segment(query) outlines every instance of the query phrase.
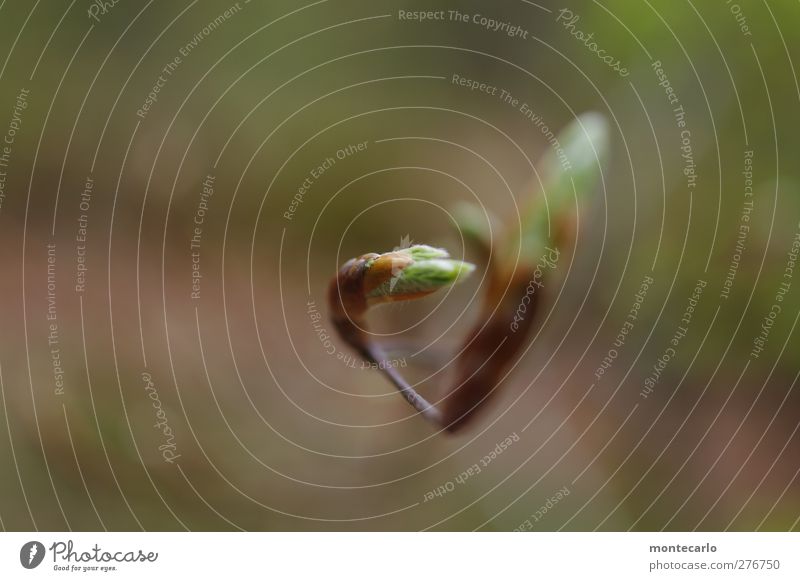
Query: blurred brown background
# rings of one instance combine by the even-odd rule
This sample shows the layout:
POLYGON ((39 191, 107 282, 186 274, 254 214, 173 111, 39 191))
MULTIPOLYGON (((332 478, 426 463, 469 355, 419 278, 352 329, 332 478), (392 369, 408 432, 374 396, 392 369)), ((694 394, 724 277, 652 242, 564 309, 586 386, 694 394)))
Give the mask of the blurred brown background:
MULTIPOLYGON (((7 139, 0 210, 0 367, 2 371, 0 429, 0 523, 5 530, 112 529, 404 530, 797 529, 800 516, 800 396, 796 390, 798 293, 792 246, 800 230, 797 119, 798 5, 790 2, 499 2, 200 2, 36 3, 9 0, 0 7, 0 130, 7 139), (389 250, 407 240, 441 246, 470 260, 448 214, 459 201, 480 201, 490 212, 513 221, 516 204, 537 194, 532 164, 551 147, 545 132, 519 110, 523 102, 555 133, 581 112, 597 110, 610 121, 612 150, 602 185, 582 205, 575 252, 568 252, 548 288, 548 301, 530 347, 475 426, 457 438, 441 435, 415 416, 384 379, 355 360, 326 320, 325 287, 340 263, 364 252, 389 250), (641 393, 674 336, 698 280, 706 284, 686 333, 647 399, 641 393), (646 276, 653 279, 623 346, 614 344, 646 276), (507 91, 519 104, 452 83, 454 74, 507 91), (399 13, 443 9, 443 20, 412 21, 399 13), (627 77, 603 63, 595 49, 625 64, 627 77), (672 103, 656 70, 658 60, 678 101, 672 103), (613 348, 615 360, 599 381, 594 373, 613 348), (762 351, 753 356, 754 340, 766 333, 762 351), (309 185, 292 211, 292 201, 305 180, 309 185), (686 127, 678 127, 674 108, 681 106, 686 127)), ((431 364, 432 354, 451 352, 474 320, 482 267, 469 282, 422 302, 379 308, 370 318, 424 393, 435 399, 450 371, 431 364)))

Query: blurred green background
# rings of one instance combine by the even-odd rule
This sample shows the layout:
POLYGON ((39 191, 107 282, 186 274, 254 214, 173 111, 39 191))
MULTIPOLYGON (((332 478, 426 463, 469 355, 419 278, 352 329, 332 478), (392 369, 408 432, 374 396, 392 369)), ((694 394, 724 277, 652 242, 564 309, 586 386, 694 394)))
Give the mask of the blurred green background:
MULTIPOLYGON (((0 5, 0 132, 9 137, 0 210, 0 392, 0 523, 5 530, 107 529, 112 530, 513 530, 797 529, 800 516, 800 405, 796 332, 800 284, 787 269, 800 225, 797 121, 800 6, 793 2, 437 2, 196 2, 38 3, 8 0, 0 5), (529 348, 474 427, 452 438, 419 420, 379 373, 361 368, 326 319, 326 286, 339 265, 352 256, 413 242, 444 246, 455 256, 478 261, 463 244, 449 214, 459 201, 474 201, 513 225, 517 204, 540 194, 533 163, 553 148, 542 123, 554 133, 585 111, 598 111, 610 122, 612 151, 600 185, 581 204, 574 246, 560 264, 529 348), (707 283, 685 335, 648 398, 641 392, 676 331, 698 280, 707 283), (613 345, 647 276, 654 279, 625 343, 613 345), (409 21, 399 11, 443 10, 443 20, 409 21), (494 95, 453 83, 453 74, 498 88, 494 95), (521 28, 515 36, 483 26, 478 15, 521 28), (626 77, 602 62, 595 48, 624 64, 626 77), (751 355, 767 316, 769 332, 762 352, 751 355), (595 370, 615 347, 614 362, 599 380, 595 370), (677 101, 672 103, 656 70, 659 61, 677 101), (737 264, 728 295, 723 292, 733 262, 737 264), (541 120, 538 125, 520 110, 523 103, 541 120), (686 127, 677 126, 677 106, 684 110, 686 127)), ((377 308, 370 321, 433 400, 450 378, 449 369, 431 363, 431 354, 452 352, 474 320, 484 264, 468 282, 421 302, 377 308)))

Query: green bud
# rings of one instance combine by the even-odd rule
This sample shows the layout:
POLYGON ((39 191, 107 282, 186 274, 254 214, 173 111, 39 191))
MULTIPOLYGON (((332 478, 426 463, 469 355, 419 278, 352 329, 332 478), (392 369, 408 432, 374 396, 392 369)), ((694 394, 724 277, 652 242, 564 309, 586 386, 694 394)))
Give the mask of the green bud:
POLYGON ((415 245, 408 248, 398 250, 398 252, 406 252, 416 261, 439 258, 449 258, 449 254, 445 249, 437 248, 426 245, 415 245))
POLYGON ((406 300, 420 297, 461 281, 474 271, 475 266, 467 262, 451 259, 446 250, 425 245, 416 245, 411 247, 382 254, 369 261, 365 279, 365 287, 366 297, 376 302, 406 300))

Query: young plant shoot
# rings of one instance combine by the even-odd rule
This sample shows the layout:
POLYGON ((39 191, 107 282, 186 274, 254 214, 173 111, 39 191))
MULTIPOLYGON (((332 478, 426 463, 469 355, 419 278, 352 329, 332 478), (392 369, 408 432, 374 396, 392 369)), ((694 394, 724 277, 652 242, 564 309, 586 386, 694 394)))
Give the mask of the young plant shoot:
POLYGON ((455 380, 435 407, 416 392, 395 367, 385 364, 387 358, 381 347, 367 334, 365 316, 368 309, 377 304, 421 298, 462 280, 474 271, 474 265, 451 258, 446 250, 425 245, 419 245, 380 254, 370 253, 350 260, 343 265, 329 287, 329 302, 332 321, 340 336, 367 361, 376 364, 412 406, 424 417, 440 428, 454 432, 466 425, 492 394, 525 345, 540 304, 545 284, 557 267, 560 254, 572 245, 581 200, 595 189, 600 180, 609 149, 609 130, 605 118, 595 112, 578 116, 558 137, 563 153, 559 156, 551 149, 540 161, 537 168, 541 186, 533 189, 520 203, 521 215, 507 222, 493 240, 485 212, 476 206, 461 204, 455 212, 461 231, 487 265, 487 283, 478 320, 468 334, 455 362, 455 380))

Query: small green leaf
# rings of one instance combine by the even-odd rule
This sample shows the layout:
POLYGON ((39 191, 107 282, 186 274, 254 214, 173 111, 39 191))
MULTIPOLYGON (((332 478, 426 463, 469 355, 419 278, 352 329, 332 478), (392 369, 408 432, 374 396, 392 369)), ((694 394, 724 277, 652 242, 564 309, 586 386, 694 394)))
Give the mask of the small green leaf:
POLYGON ((451 212, 453 216, 461 236, 476 250, 487 256, 491 253, 493 231, 501 231, 500 221, 488 210, 474 203, 462 201, 456 204, 451 212))
MULTIPOLYGON (((521 261, 531 265, 538 260, 547 245, 558 240, 564 225, 570 223, 577 210, 575 205, 594 191, 601 177, 609 155, 610 129, 605 116, 591 112, 580 115, 560 132, 557 137, 562 152, 560 157, 556 150, 550 149, 537 165, 541 175, 543 190, 523 202, 522 227, 520 246, 521 261)), ((506 246, 507 252, 516 252, 517 245, 512 243, 506 246)))

